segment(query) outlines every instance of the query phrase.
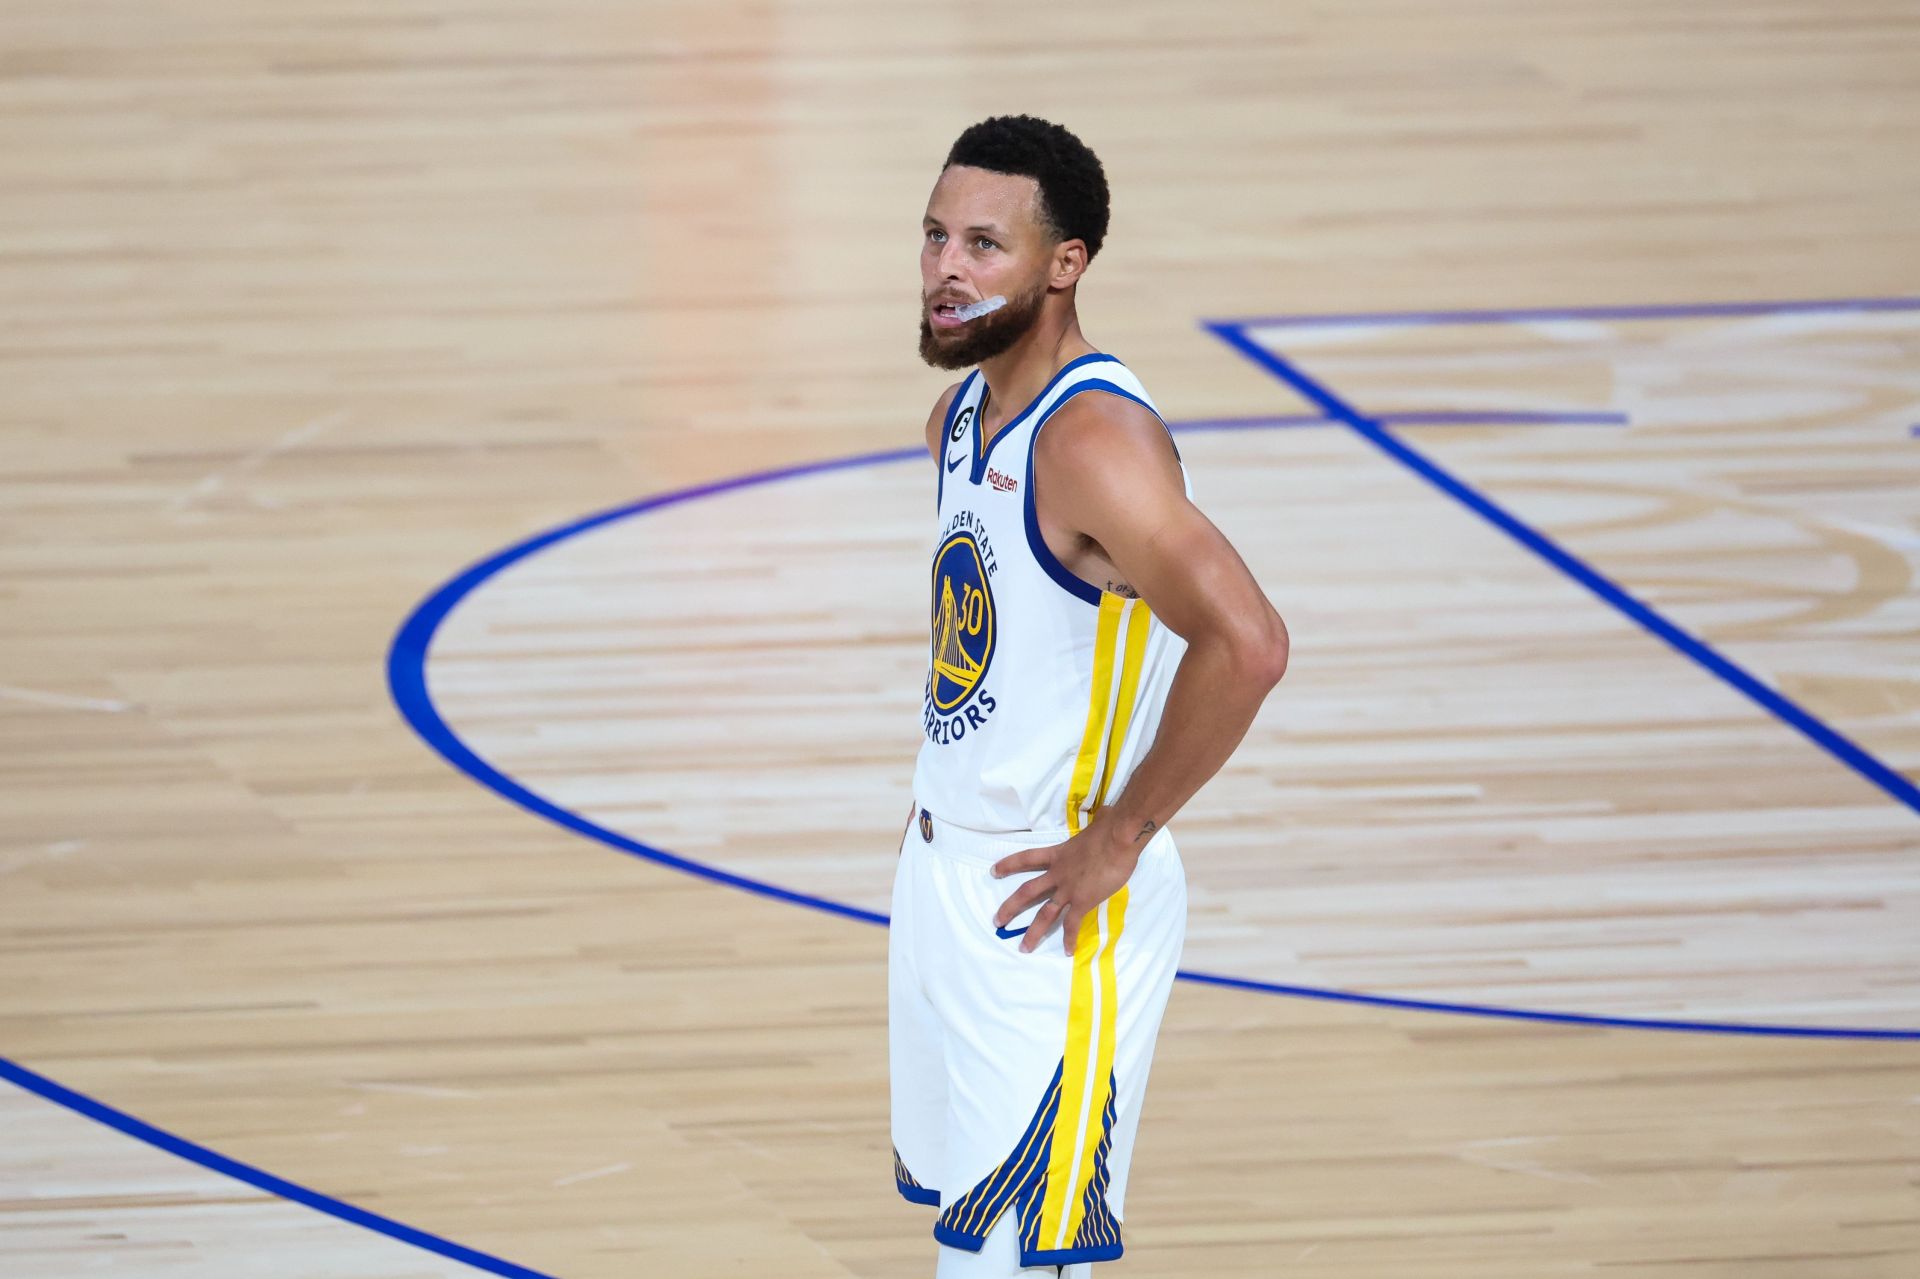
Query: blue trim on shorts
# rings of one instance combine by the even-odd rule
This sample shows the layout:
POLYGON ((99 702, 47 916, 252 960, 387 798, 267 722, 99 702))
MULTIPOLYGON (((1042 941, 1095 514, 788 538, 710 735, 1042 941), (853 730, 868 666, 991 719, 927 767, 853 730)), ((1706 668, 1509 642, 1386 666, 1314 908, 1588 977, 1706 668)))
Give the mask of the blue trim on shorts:
POLYGON ((896 1177, 896 1188, 902 1197, 913 1203, 920 1205, 938 1207, 941 1197, 939 1191, 917 1186, 911 1186, 896 1177))
POLYGON ((943 1211, 934 1228, 934 1236, 940 1243, 976 1253, 994 1226, 1009 1209, 1015 1210, 1021 1231, 1025 1229, 1033 1197, 1044 1180, 1050 1148, 1049 1135, 1058 1113, 1065 1060, 1055 1069, 1027 1127, 1013 1145, 1007 1157, 972 1188, 960 1195, 943 1211))
MULTIPOLYGON (((1124 1253, 1124 1242, 1038 1252, 1021 1251, 1018 1260, 1020 1267, 1025 1268, 1049 1265, 1067 1265, 1083 1262, 1118 1260, 1124 1253)), ((979 1252, 985 1242, 983 1238, 960 1234, 936 1223, 933 1233, 937 1243, 969 1252, 979 1252)))
POLYGON ((903 1197, 916 1204, 939 1206, 940 1192, 921 1185, 908 1169, 896 1146, 893 1150, 893 1159, 896 1188, 903 1197))
POLYGON ((1107 1261, 1120 1259, 1124 1252, 1124 1243, 1117 1243, 1022 1254, 1019 1259, 1022 1268, 1050 1265, 1068 1265, 1083 1262, 1107 1261))
POLYGON ((948 1227, 942 1222, 936 1221, 932 1233, 936 1241, 943 1245, 970 1252, 979 1252, 985 1242, 983 1238, 961 1233, 948 1227))

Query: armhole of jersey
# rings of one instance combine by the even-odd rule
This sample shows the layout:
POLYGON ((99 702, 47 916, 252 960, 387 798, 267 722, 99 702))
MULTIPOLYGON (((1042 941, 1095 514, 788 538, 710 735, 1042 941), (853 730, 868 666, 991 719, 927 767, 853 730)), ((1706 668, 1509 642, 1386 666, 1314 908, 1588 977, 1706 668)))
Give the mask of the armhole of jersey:
POLYGON ((939 456, 935 457, 936 475, 936 516, 941 508, 944 498, 944 477, 947 472, 946 455, 953 424, 962 405, 971 390, 973 379, 979 375, 976 369, 962 381, 949 405, 941 430, 941 448, 939 456))
MULTIPOLYGON (((1074 574, 1055 557, 1044 541, 1038 522, 1035 487, 1039 435, 1046 423, 1059 408, 1080 392, 1091 390, 1104 391, 1139 404, 1153 414, 1167 431, 1172 444, 1172 433, 1155 409, 1138 395, 1106 379, 1088 378, 1070 387, 1036 420, 1028 445, 1027 473, 1023 498, 1025 531, 1031 552, 1048 576, 1066 591, 1097 607, 1105 591, 1074 574)), ((1181 466, 1184 487, 1191 488, 1176 444, 1173 444, 1176 460, 1181 466)))

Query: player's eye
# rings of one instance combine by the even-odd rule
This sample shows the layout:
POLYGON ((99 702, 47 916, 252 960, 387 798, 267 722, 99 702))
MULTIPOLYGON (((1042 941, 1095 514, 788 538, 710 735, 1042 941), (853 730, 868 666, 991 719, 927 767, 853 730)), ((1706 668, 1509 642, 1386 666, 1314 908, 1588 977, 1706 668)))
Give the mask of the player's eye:
POLYGON ((944 232, 937 228, 933 228, 926 231, 926 237, 937 244, 944 240, 944 232))
POLYGON ((986 237, 976 237, 976 244, 984 246, 988 248, 995 248, 999 247, 995 242, 986 237))

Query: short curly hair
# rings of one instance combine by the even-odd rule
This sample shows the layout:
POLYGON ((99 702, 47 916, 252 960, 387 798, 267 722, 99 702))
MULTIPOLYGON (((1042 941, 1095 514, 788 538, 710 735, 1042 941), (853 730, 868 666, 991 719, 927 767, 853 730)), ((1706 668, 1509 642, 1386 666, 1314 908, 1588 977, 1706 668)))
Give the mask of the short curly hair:
POLYGON ((1079 239, 1085 242, 1089 261, 1100 251, 1109 223, 1109 191, 1101 161, 1076 135, 1060 125, 1026 114, 990 117, 963 130, 950 149, 942 168, 958 165, 1035 179, 1039 188, 1038 213, 1057 240, 1079 239))

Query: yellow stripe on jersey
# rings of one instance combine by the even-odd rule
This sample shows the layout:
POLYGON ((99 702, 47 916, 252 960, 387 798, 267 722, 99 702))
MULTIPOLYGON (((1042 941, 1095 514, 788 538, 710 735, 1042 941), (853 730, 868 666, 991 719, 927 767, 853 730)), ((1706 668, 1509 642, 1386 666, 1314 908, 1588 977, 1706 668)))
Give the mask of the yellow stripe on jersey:
POLYGON ((1145 602, 1136 599, 1128 616, 1122 674, 1099 787, 1093 807, 1095 812, 1105 804, 1109 785, 1115 773, 1115 760, 1122 750, 1129 728, 1146 651, 1148 630, 1152 615, 1145 602))
POLYGON ((1081 809, 1093 788, 1094 776, 1107 726, 1107 713, 1112 690, 1113 666, 1121 615, 1127 600, 1113 593, 1103 593, 1099 610, 1088 715, 1066 802, 1066 822, 1070 835, 1079 833, 1082 824, 1081 809))
POLYGON ((1125 885, 1083 918, 1075 947, 1073 981, 1059 1105, 1054 1121, 1049 1158, 1041 1188, 1040 1249, 1057 1250, 1070 1247, 1081 1226, 1087 1185, 1092 1177, 1110 1085, 1115 1036, 1116 993, 1113 952, 1124 923, 1128 889, 1125 885))

